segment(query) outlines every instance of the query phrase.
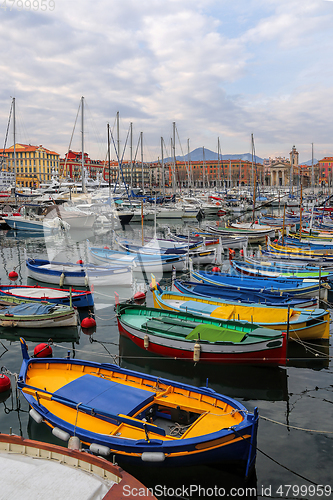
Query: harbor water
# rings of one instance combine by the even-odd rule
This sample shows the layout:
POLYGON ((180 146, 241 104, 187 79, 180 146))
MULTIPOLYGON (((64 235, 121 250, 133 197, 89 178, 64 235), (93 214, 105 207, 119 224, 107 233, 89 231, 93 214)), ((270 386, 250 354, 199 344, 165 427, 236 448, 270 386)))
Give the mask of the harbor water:
MULTIPOLYGON (((37 424, 29 418, 27 401, 15 391, 15 374, 19 373, 22 359, 19 337, 25 337, 31 353, 38 343, 52 339, 54 357, 72 356, 79 359, 116 363, 124 367, 198 386, 208 386, 243 403, 250 412, 258 406, 260 416, 258 433, 256 469, 248 482, 231 466, 222 469, 208 466, 171 469, 121 465, 161 498, 222 498, 227 496, 235 498, 331 498, 333 487, 333 396, 332 337, 327 341, 308 342, 304 344, 289 343, 287 366, 274 368, 250 366, 223 365, 209 366, 172 359, 158 358, 138 348, 128 340, 119 337, 114 308, 116 291, 122 300, 129 300, 137 290, 147 289, 151 276, 138 276, 133 287, 94 286, 96 330, 92 333, 82 331, 81 327, 56 330, 38 331, 6 327, 0 330, 0 366, 3 373, 10 374, 13 391, 5 401, 0 393, 0 433, 13 433, 34 439, 65 445, 53 436, 45 424, 37 424)), ((18 275, 17 284, 36 284, 27 275, 25 261, 27 257, 72 262, 89 260, 87 239, 95 246, 111 246, 113 238, 112 230, 102 228, 97 231, 71 231, 52 236, 31 235, 13 231, 0 231, 0 272, 1 284, 9 284, 8 274, 15 268, 18 275)), ((129 239, 141 240, 141 225, 128 224, 118 233, 129 239)), ((199 223, 195 222, 173 222, 171 228, 185 232, 195 229, 199 223)), ((156 277, 163 288, 170 286, 171 274, 156 277)), ((145 237, 152 237, 156 228, 152 225, 144 227, 145 237)), ((166 230, 166 224, 157 226, 157 236, 163 237, 166 230)), ((147 305, 152 305, 152 293, 147 290, 147 305)), ((82 319, 89 311, 80 312, 82 319)))

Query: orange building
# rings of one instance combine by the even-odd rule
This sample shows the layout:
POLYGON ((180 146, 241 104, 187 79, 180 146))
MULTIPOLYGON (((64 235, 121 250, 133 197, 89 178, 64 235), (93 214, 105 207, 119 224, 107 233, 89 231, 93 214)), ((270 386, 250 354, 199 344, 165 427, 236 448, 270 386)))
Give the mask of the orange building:
POLYGON ((14 182, 16 179, 16 186, 20 187, 39 187, 40 183, 50 182, 52 175, 52 173, 57 171, 59 166, 59 154, 53 151, 48 150, 41 145, 40 146, 36 146, 21 144, 15 144, 15 154, 16 160, 14 163, 14 145, 4 150, 0 150, 0 154, 3 158, 3 170, 9 174, 13 174, 14 182))

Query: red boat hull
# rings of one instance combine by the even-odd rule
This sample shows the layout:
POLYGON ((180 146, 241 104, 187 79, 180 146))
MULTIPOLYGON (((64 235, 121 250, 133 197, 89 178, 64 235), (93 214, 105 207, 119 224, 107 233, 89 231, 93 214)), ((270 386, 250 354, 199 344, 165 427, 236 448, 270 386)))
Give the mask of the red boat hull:
MULTIPOLYGON (((283 332, 283 342, 281 347, 273 348, 263 351, 241 352, 230 353, 216 352, 207 352, 201 351, 199 362, 210 363, 264 365, 277 366, 286 366, 287 343, 286 334, 283 332)), ((139 347, 152 353, 160 356, 191 361, 193 362, 193 350, 177 349, 171 346, 162 345, 154 340, 150 334, 148 347, 145 347, 144 339, 137 336, 126 330, 118 319, 118 325, 119 333, 130 339, 139 347)))

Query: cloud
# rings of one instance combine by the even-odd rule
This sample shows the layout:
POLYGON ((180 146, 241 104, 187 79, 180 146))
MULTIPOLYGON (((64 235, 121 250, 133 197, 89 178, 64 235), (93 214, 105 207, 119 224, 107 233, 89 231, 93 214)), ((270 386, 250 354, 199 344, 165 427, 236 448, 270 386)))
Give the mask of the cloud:
MULTIPOLYGON (((92 5, 88 0, 76 1, 55 0, 55 11, 38 12, 24 11, 1 12, 1 45, 4 49, 0 61, 0 124, 5 134, 11 95, 15 96, 26 134, 33 143, 42 144, 63 154, 67 151, 81 95, 86 97, 87 111, 87 149, 92 158, 103 157, 106 147, 106 122, 113 123, 116 112, 120 111, 122 144, 131 121, 137 138, 142 130, 152 159, 159 154, 160 136, 169 142, 175 120, 184 145, 189 137, 193 148, 202 146, 216 150, 217 137, 221 137, 225 152, 246 152, 249 148, 251 132, 262 142, 262 156, 270 156, 273 145, 283 156, 294 142, 314 137, 326 152, 333 134, 328 111, 331 104, 332 74, 330 63, 332 48, 332 6, 320 0, 265 0, 241 0, 231 5, 225 0, 144 0, 140 3, 134 0, 112 1, 100 0, 92 5)), ((80 147, 79 132, 74 144, 80 147)), ((22 133, 21 142, 26 140, 22 133)))

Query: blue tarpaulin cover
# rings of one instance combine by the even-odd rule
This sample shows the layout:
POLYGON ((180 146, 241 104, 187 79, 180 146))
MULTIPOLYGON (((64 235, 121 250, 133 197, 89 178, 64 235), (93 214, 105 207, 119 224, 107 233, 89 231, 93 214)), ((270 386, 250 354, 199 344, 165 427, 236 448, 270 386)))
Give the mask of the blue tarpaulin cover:
POLYGON ((19 316, 38 315, 43 315, 51 313, 55 308, 54 304, 28 303, 24 303, 13 306, 9 306, 6 308, 0 310, 1 315, 6 314, 11 314, 19 316))
POLYGON ((107 413, 116 414, 120 414, 132 416, 144 406, 154 399, 154 394, 148 391, 108 380, 87 374, 67 384, 55 392, 54 395, 69 399, 74 402, 83 404, 107 413))

